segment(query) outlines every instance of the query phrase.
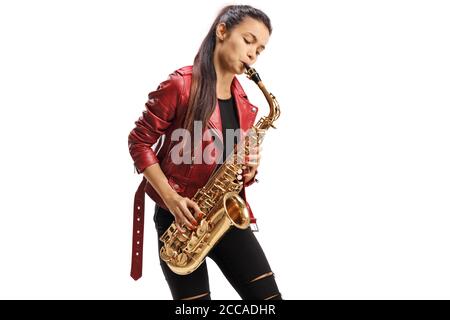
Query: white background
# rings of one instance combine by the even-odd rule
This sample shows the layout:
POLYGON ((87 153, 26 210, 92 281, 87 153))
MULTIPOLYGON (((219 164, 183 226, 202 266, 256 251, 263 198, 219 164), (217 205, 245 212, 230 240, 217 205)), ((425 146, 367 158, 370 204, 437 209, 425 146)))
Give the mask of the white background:
MULTIPOLYGON (((282 111, 277 130, 267 132, 258 183, 247 191, 261 231, 257 236, 265 251, 285 299, 450 299, 449 223, 450 161, 450 81, 449 6, 447 1, 247 1, 270 15, 274 29, 267 48, 255 65, 269 90, 278 98, 282 111)), ((148 1, 2 1, 0 5, 0 130, 1 154, 0 177, 0 299, 172 299, 157 259, 156 236, 152 221, 153 204, 147 196, 144 266, 144 277, 136 283, 129 277, 133 196, 142 176, 135 173, 127 145, 127 137, 144 108, 148 94, 175 69, 191 63, 216 14, 226 2, 148 1)), ((240 299, 214 263, 208 259, 212 299, 240 299)), ((260 107, 258 118, 267 112, 267 104, 258 89, 247 79, 239 77, 252 102, 260 107)))

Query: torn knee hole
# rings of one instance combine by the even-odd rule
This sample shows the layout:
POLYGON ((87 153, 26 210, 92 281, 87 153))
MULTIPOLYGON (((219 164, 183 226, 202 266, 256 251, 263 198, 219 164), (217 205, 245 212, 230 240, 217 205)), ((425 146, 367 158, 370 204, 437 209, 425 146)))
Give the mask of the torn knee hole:
POLYGON ((251 280, 250 283, 260 280, 273 275, 273 272, 268 272, 266 273, 261 275, 251 280))
POLYGON ((182 300, 193 300, 204 297, 210 294, 208 293, 210 292, 208 292, 194 296, 189 297, 181 299, 182 300))
POLYGON ((280 293, 278 293, 273 295, 272 295, 266 298, 263 299, 265 300, 269 300, 274 298, 280 295, 280 293))

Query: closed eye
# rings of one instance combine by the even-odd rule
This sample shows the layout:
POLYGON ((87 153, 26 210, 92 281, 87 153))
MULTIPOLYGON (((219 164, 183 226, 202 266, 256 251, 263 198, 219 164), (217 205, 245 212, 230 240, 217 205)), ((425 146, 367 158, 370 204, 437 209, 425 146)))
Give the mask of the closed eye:
MULTIPOLYGON (((252 44, 254 41, 249 40, 245 37, 243 37, 243 39, 247 45, 252 44)), ((262 50, 258 51, 257 50, 256 55, 260 56, 259 55, 261 54, 262 50)))

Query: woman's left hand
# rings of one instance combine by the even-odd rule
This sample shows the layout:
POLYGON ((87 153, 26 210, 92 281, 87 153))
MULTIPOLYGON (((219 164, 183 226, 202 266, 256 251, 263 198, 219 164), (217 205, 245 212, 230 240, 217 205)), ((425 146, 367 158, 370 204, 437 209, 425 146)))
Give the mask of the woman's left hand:
POLYGON ((250 154, 246 156, 246 159, 244 167, 243 166, 244 172, 243 176, 244 178, 244 183, 247 183, 253 179, 257 171, 258 165, 259 167, 261 157, 262 147, 261 145, 257 146, 253 147, 255 148, 250 149, 250 154))

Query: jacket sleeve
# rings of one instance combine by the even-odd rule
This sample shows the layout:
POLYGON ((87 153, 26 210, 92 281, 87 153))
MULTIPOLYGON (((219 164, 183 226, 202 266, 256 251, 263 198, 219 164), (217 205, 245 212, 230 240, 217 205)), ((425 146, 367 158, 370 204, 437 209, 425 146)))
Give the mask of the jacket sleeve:
POLYGON ((143 113, 135 123, 136 127, 130 131, 128 138, 128 145, 130 154, 134 162, 134 165, 138 173, 142 173, 147 167, 159 162, 159 161, 152 147, 165 132, 172 122, 175 116, 177 107, 179 105, 184 84, 182 76, 174 73, 169 76, 167 80, 161 82, 155 91, 150 92, 143 113))

